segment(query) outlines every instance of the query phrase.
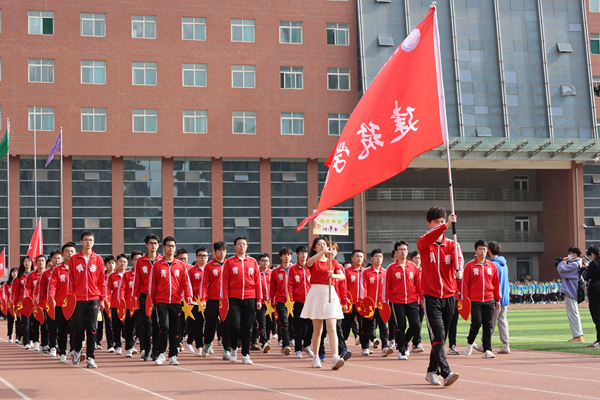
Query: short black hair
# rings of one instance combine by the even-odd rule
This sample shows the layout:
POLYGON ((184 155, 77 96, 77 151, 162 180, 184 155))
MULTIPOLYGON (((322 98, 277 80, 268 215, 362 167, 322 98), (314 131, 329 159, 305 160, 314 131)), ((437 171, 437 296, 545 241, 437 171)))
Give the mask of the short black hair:
POLYGON ((227 245, 225 242, 221 241, 218 241, 214 243, 213 246, 214 251, 216 251, 222 249, 227 249, 227 245))
POLYGON ((408 257, 410 259, 414 258, 415 256, 419 255, 419 251, 418 250, 414 250, 416 251, 411 252, 408 257))
POLYGON ((408 249, 408 243, 406 241, 402 240, 398 241, 394 244, 394 251, 395 251, 402 245, 406 245, 408 249))
POLYGON ((62 255, 61 251, 57 249, 55 249, 50 252, 50 259, 55 255, 62 255))
POLYGON ((36 263, 38 259, 43 258, 46 262, 47 260, 47 259, 45 255, 42 254, 38 255, 35 259, 36 263))
POLYGON ((155 239, 160 245, 160 241, 161 242, 159 238, 156 234, 150 234, 146 236, 144 240, 146 245, 148 244, 151 239, 155 239))
POLYGON ((483 246, 487 248, 487 245, 485 241, 481 239, 479 240, 477 240, 474 244, 474 248, 476 251, 478 247, 483 246))
POLYGON ((261 259, 266 258, 270 260, 270 258, 269 254, 265 253, 261 253, 263 254, 260 254, 257 258, 258 261, 263 260, 261 259))
POLYGON ((245 240, 247 245, 248 243, 248 242, 247 238, 243 236, 239 236, 234 239, 234 247, 237 243, 237 241, 241 240, 245 240))
POLYGON ((579 258, 581 255, 581 251, 578 247, 574 246, 574 247, 569 248, 568 252, 573 253, 575 253, 579 258))
POLYGON ((351 254, 351 257, 353 257, 355 253, 363 253, 364 256, 364 252, 363 251, 359 249, 355 249, 351 254))
POLYGON ((64 254, 65 249, 69 247, 71 247, 75 249, 76 251, 76 244, 73 242, 67 242, 62 246, 61 250, 64 254))
POLYGON ((80 241, 84 239, 83 238, 87 236, 92 236, 95 240, 95 235, 93 231, 89 230, 86 230, 82 232, 80 236, 80 241))
POLYGON ((491 253, 495 256, 499 255, 501 251, 501 244, 495 241, 491 241, 489 242, 488 242, 487 246, 491 253))
POLYGON ((110 255, 104 258, 104 263, 106 264, 110 261, 115 261, 116 263, 116 260, 114 256, 110 255))
POLYGON ((178 256, 182 254, 188 254, 188 251, 184 248, 181 248, 177 249, 177 250, 175 255, 178 256))
POLYGON ((168 236, 163 239, 163 247, 167 245, 165 244, 170 241, 172 241, 176 244, 177 244, 176 240, 171 236, 168 236))
POLYGON ((381 249, 377 248, 378 249, 373 249, 370 254, 371 254, 371 257, 375 257, 373 256, 377 254, 382 254, 383 256, 383 253, 381 249))
POLYGON ((204 247, 200 247, 195 250, 195 255, 197 256, 199 252, 204 251, 208 253, 208 250, 204 247))
POLYGON ((444 218, 445 219, 447 215, 446 211, 444 209, 440 207, 432 207, 428 210, 427 215, 427 222, 431 222, 432 221, 440 218, 444 218))
POLYGON ((308 252, 308 246, 303 244, 298 246, 297 246, 295 250, 296 254, 303 252, 308 252))
POLYGON ((278 253, 280 257, 285 254, 289 254, 290 255, 292 254, 292 250, 288 247, 284 247, 278 251, 280 252, 278 253))
POLYGON ((134 257, 140 255, 138 256, 143 256, 143 253, 142 252, 138 250, 135 250, 131 252, 130 259, 131 260, 133 261, 134 257))
POLYGON ((120 254, 116 257, 117 262, 120 258, 125 258, 128 262, 129 260, 126 254, 122 253, 120 254))
POLYGON ((588 255, 586 256, 591 256, 591 254, 593 254, 597 257, 600 257, 600 248, 599 246, 594 244, 589 247, 586 254, 588 255))

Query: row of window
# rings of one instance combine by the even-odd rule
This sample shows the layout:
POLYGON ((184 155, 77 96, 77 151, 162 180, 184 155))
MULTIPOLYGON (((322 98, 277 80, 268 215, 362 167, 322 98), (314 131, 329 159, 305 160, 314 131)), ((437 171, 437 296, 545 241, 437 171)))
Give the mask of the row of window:
MULTIPOLYGON (((28 81, 40 83, 54 83, 54 59, 29 59, 29 66, 28 81)), ((81 60, 81 84, 106 84, 106 61, 92 60, 81 60)), ((207 87, 207 64, 182 63, 182 86, 187 87, 207 87)), ((157 62, 132 62, 132 85, 157 85, 157 62)), ((232 88, 256 88, 255 72, 257 68, 253 65, 231 65, 232 88)), ((303 89, 303 67, 293 67, 281 66, 280 71, 280 88, 285 89, 303 89)), ((327 68, 327 86, 329 90, 350 90, 350 68, 327 68)))
MULTIPOLYGON (((81 108, 81 131, 106 132, 107 128, 107 108, 81 108)), ((132 109, 132 132, 149 133, 156 133, 158 114, 157 109, 132 109)), ((53 131, 54 127, 54 107, 29 107, 29 130, 53 131)), ((207 133, 207 110, 183 110, 183 133, 207 133)), ((232 134, 256 134, 256 111, 232 111, 232 134)), ((304 112, 281 112, 280 117, 281 135, 304 135, 304 112)), ((351 114, 342 113, 328 113, 328 135, 340 135, 351 114)))
MULTIPOLYGON (((106 37, 106 13, 80 13, 80 36, 101 37, 106 37)), ((29 11, 28 33, 39 35, 54 35, 54 11, 29 11)), ((131 15, 132 27, 132 38, 157 39, 157 17, 152 15, 131 15)), ((194 17, 182 17, 182 40, 206 41, 206 18, 194 17)), ((231 19, 231 42, 255 42, 255 20, 249 19, 231 19)), ((303 44, 303 30, 302 21, 279 21, 279 43, 303 44)), ((328 45, 349 45, 349 24, 337 23, 326 23, 326 36, 328 45)))

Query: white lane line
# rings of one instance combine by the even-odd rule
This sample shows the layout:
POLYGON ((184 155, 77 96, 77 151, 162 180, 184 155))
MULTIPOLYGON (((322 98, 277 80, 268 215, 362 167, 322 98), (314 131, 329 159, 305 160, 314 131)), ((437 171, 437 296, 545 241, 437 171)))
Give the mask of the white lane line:
POLYGON ((212 375, 201 372, 180 367, 174 367, 174 368, 196 374, 224 381, 235 384, 247 386, 253 388, 267 391, 302 399, 309 400, 313 400, 313 399, 277 390, 265 387, 250 384, 225 378, 212 375))
POLYGON ((26 400, 31 400, 31 399, 7 381, 1 377, 0 378, 0 382, 1 382, 22 398, 26 400))
MULTIPOLYGON (((509 336, 509 339, 522 340, 539 341, 543 341, 562 342, 566 342, 566 340, 549 339, 539 338, 529 338, 519 337, 509 336)), ((457 336, 466 337, 468 337, 468 334, 457 334, 457 336)))

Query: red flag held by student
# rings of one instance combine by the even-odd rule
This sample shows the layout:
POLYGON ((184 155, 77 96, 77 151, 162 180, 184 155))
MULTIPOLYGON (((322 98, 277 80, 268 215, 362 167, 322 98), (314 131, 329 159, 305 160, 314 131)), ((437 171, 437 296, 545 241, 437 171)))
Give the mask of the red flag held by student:
POLYGON ((6 266, 5 261, 5 247, 0 254, 0 277, 5 275, 5 271, 6 266))
POLYGON ((30 256, 33 259, 35 267, 35 261, 37 256, 43 254, 43 239, 41 221, 41 217, 38 221, 35 229, 26 255, 30 256))
POLYGON ((352 113, 334 149, 325 163, 329 170, 317 211, 304 220, 298 227, 297 231, 303 228, 309 220, 316 218, 320 213, 404 171, 415 157, 447 142, 447 129, 436 11, 433 5, 424 20, 420 23, 393 53, 371 84, 352 113))

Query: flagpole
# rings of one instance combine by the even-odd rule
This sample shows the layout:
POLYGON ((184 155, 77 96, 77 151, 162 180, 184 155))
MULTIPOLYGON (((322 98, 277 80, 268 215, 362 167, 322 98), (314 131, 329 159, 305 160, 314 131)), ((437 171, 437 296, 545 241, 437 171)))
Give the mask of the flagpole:
MULTIPOLYGON (((10 167, 9 169, 10 162, 9 158, 10 154, 10 121, 7 117, 7 141, 8 145, 7 150, 7 159, 6 157, 7 165, 7 224, 7 245, 8 249, 7 254, 9 254, 8 258, 8 265, 10 265, 10 239, 11 235, 10 210, 10 167)), ((10 269, 7 270, 10 271, 10 269)))
POLYGON ((37 224, 37 149, 36 147, 37 143, 36 139, 37 135, 36 124, 37 126, 36 113, 36 106, 33 107, 34 113, 34 197, 35 215, 35 219, 37 224))
POLYGON ((64 242, 63 238, 64 234, 64 228, 63 221, 64 223, 63 216, 64 216, 63 211, 63 204, 64 199, 63 192, 63 147, 62 143, 63 135, 62 137, 63 132, 63 128, 61 126, 60 131, 61 144, 60 165, 60 205, 61 211, 60 209, 61 217, 60 225, 61 233, 61 246, 64 242))

